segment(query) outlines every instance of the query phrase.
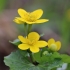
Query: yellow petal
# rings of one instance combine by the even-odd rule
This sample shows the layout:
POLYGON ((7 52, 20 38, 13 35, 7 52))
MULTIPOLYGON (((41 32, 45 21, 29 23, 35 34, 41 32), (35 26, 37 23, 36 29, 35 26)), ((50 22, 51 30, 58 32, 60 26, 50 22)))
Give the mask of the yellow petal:
POLYGON ((26 37, 25 39, 23 36, 18 36, 18 38, 21 42, 26 43, 27 43, 26 37))
POLYGON ((18 45, 18 48, 22 50, 26 50, 29 49, 30 46, 26 44, 22 44, 18 45))
POLYGON ((40 48, 47 46, 49 44, 45 41, 38 41, 35 45, 39 47, 40 48))
POLYGON ((18 20, 24 22, 26 20, 20 17, 14 17, 18 20))
POLYGON ((48 40, 48 47, 50 47, 50 45, 55 43, 55 40, 52 38, 48 40))
POLYGON ((36 19, 38 19, 42 16, 43 12, 43 10, 41 9, 37 9, 39 10, 36 10, 29 14, 32 16, 36 19))
POLYGON ((24 23, 24 19, 20 17, 16 17, 13 21, 19 24, 20 24, 24 23))
POLYGON ((35 53, 39 52, 39 48, 35 46, 31 46, 30 49, 31 52, 35 53))
POLYGON ((61 42, 59 41, 56 42, 57 48, 58 51, 61 47, 61 42))
POLYGON ((18 9, 18 14, 23 18, 25 18, 28 13, 23 9, 18 9))
POLYGON ((41 20, 32 21, 34 22, 25 21, 26 23, 31 24, 42 23, 49 21, 48 19, 39 19, 41 20))
POLYGON ((41 20, 37 20, 36 23, 43 23, 49 21, 48 19, 39 19, 41 20))
POLYGON ((36 40, 34 41, 38 41, 40 37, 40 35, 36 32, 32 32, 28 34, 28 39, 31 41, 36 40))
POLYGON ((22 24, 21 21, 20 21, 17 19, 12 20, 18 24, 22 24))

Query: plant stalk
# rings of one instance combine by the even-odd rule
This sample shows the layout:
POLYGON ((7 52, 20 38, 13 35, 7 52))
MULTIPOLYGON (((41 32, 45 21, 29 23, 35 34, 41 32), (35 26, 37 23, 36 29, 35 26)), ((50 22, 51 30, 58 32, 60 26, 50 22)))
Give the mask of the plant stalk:
POLYGON ((29 24, 28 26, 27 35, 31 32, 32 26, 32 24, 29 24))
POLYGON ((28 24, 24 23, 24 31, 26 37, 27 35, 27 25, 28 24))

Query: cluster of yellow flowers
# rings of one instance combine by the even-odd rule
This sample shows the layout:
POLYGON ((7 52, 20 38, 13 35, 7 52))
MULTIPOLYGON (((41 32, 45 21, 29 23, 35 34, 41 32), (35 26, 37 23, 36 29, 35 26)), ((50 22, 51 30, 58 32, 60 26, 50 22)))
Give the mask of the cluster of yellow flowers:
MULTIPOLYGON (((18 47, 19 49, 24 50, 30 49, 31 52, 35 53, 40 51, 40 47, 41 48, 48 46, 49 49, 53 51, 58 51, 59 50, 61 46, 61 42, 60 41, 54 42, 56 41, 52 38, 47 41, 49 42, 47 42, 43 40, 38 40, 40 39, 40 35, 36 32, 30 32, 26 37, 20 36, 22 35, 18 36, 18 38, 22 43, 23 44, 19 44, 18 47)), ((19 24, 24 24, 22 23, 31 24, 43 23, 49 21, 48 19, 39 19, 42 15, 43 14, 43 10, 41 9, 36 10, 32 12, 27 12, 23 9, 18 9, 18 13, 20 16, 21 17, 17 17, 14 19, 14 23, 15 22, 19 24)))

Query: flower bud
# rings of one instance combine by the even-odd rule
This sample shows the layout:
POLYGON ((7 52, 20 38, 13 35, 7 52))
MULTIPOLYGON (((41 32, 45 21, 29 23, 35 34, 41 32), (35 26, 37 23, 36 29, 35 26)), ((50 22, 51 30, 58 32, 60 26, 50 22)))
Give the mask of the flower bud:
POLYGON ((49 48, 51 51, 57 51, 57 47, 56 44, 51 44, 49 48))

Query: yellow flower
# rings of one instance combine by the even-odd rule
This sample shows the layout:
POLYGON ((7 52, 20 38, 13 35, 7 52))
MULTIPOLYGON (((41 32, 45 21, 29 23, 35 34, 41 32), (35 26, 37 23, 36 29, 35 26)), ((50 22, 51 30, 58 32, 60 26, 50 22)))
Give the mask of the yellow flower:
POLYGON ((38 48, 42 48, 48 45, 46 41, 40 40, 42 41, 39 41, 40 35, 39 34, 35 32, 31 32, 31 34, 30 32, 26 38, 25 38, 22 36, 18 36, 19 40, 23 43, 21 44, 19 44, 18 47, 19 49, 24 50, 30 49, 30 51, 34 53, 39 52, 40 49, 38 48))
POLYGON ((43 14, 43 10, 41 9, 36 10, 32 12, 27 12, 23 9, 18 9, 18 13, 20 16, 21 17, 17 17, 13 20, 16 22, 16 23, 20 23, 21 24, 21 22, 24 22, 30 24, 39 23, 43 23, 49 21, 48 19, 39 19, 42 15, 43 14), (17 22, 15 20, 16 18, 16 20, 20 20, 21 21, 19 22, 20 21, 17 22))
POLYGON ((62 42, 58 41, 56 43, 54 39, 49 39, 48 42, 48 48, 53 51, 58 51, 61 47, 61 43, 62 42))

